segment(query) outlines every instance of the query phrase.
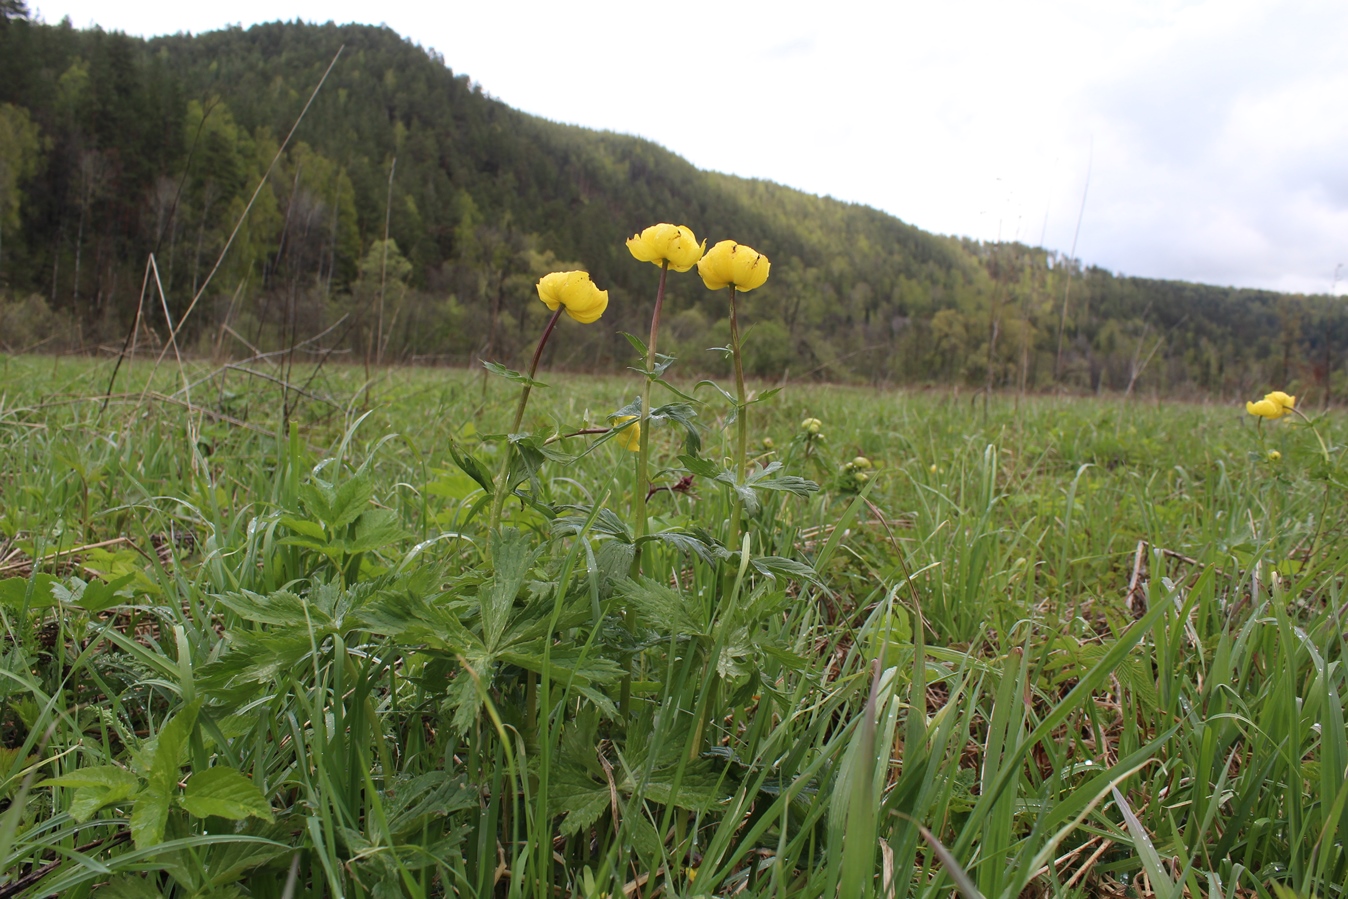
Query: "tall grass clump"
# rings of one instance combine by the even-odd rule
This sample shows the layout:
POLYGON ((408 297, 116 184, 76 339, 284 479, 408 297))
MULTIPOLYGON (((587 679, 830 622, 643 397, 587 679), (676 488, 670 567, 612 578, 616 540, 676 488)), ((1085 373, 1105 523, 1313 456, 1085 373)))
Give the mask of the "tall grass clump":
POLYGON ((390 368, 373 391, 357 367, 243 371, 187 361, 173 371, 133 363, 103 408, 110 362, 17 356, 0 359, 0 737, 0 896, 706 897, 1343 896, 1348 879, 1348 735, 1344 723, 1345 505, 1341 417, 1300 418, 1293 397, 1249 413, 1224 405, 991 397, 984 412, 953 395, 751 383, 739 362, 750 335, 735 329, 726 348, 735 384, 679 381, 675 359, 656 351, 665 279, 692 268, 729 303, 774 302, 766 257, 729 240, 705 249, 671 224, 633 237, 633 256, 661 268, 648 339, 632 338, 637 381, 547 374, 549 336, 600 323, 609 298, 580 271, 545 277, 539 295, 553 312, 526 373, 491 364, 486 395, 472 372, 390 368))

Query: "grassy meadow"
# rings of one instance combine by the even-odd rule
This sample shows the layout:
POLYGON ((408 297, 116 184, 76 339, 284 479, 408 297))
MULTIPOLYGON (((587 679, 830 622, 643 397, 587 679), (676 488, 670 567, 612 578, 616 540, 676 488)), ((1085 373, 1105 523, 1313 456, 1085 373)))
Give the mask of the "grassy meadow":
POLYGON ((1342 456, 1348 425, 1338 412, 1259 423, 1238 404, 874 390, 794 384, 748 407, 749 477, 735 477, 734 397, 710 384, 655 384, 648 530, 634 522, 635 458, 608 423, 642 394, 642 378, 540 374, 508 467, 513 491, 491 531, 491 491, 520 387, 481 372, 281 363, 276 356, 220 367, 204 362, 123 365, 105 409, 112 360, 0 357, 0 897, 731 897, 1328 897, 1348 894, 1348 734, 1344 721, 1348 496, 1342 456))

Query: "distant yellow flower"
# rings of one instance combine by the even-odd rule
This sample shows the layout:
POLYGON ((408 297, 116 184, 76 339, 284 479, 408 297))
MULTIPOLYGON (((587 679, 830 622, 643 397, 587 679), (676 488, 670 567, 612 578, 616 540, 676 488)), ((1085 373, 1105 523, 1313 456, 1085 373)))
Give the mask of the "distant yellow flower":
POLYGON ((1275 449, 1267 452, 1267 459, 1271 462, 1279 462, 1282 458, 1282 453, 1275 449))
POLYGON ((588 273, 581 271, 555 272, 543 277, 537 284, 537 291, 542 302, 551 310, 556 311, 560 305, 571 318, 581 323, 592 323, 602 316, 608 305, 608 292, 598 289, 591 280, 588 273))
POLYGON ((1287 415, 1294 411, 1296 398, 1281 391, 1275 391, 1265 395, 1262 400, 1255 402, 1246 401, 1246 409, 1249 414, 1272 420, 1278 419, 1287 415))
POLYGON ((638 452, 640 448, 641 427, 636 415, 623 415, 612 420, 614 428, 619 427, 629 422, 635 422, 617 433, 614 439, 624 448, 632 452, 638 452))
POLYGON ((633 256, 639 261, 652 263, 658 266, 667 261, 670 269, 679 272, 686 272, 698 263, 705 250, 705 240, 699 245, 692 231, 685 226, 662 223, 647 228, 626 241, 626 245, 633 256))
POLYGON ((725 240, 716 244, 711 250, 706 252, 698 263, 698 271, 708 289, 717 290, 732 284, 740 291, 752 290, 762 285, 768 278, 770 266, 768 258, 749 247, 741 245, 731 240, 725 240))

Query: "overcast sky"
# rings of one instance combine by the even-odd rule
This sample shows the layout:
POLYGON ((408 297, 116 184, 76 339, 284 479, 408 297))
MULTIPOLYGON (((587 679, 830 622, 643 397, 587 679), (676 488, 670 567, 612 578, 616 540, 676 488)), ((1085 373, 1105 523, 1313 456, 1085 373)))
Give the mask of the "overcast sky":
POLYGON ((447 65, 514 107, 558 121, 648 137, 703 168, 759 178, 879 208, 933 232, 1041 243, 1119 273, 1308 292, 1329 293, 1340 262, 1338 293, 1348 292, 1348 3, 1256 0, 1016 0, 949 0, 943 3, 792 0, 759 3, 515 2, 240 0, 214 4, 156 0, 29 0, 42 19, 148 35, 285 19, 381 22, 444 56, 447 65))

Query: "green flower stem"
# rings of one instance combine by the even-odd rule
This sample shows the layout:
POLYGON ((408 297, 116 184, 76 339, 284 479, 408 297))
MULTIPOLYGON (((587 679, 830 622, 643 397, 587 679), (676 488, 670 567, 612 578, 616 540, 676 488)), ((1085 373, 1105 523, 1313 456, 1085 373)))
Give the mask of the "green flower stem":
MULTIPOLYGON (((640 416, 639 446, 636 481, 634 489, 633 504, 636 534, 638 539, 645 536, 648 530, 647 508, 647 497, 649 490, 649 449, 650 429, 648 425, 652 384, 652 377, 647 373, 643 387, 640 416)), ((647 346, 646 372, 653 372, 655 365, 658 331, 668 272, 668 259, 662 265, 647 346)), ((639 546, 633 565, 634 574, 639 569, 640 561, 639 546)))
MULTIPOLYGON (((747 447, 748 435, 747 412, 747 394, 743 372, 742 351, 736 311, 735 294, 735 284, 729 285, 730 297, 730 324, 731 346, 736 379, 737 395, 736 420, 737 430, 737 441, 735 454, 737 481, 742 485, 747 475, 747 447)), ((743 507, 742 501, 737 494, 732 509, 731 524, 727 542, 730 546, 739 541, 743 507)))
MULTIPOLYGON (((499 524, 508 488, 511 453, 510 435, 517 433, 521 426, 531 390, 532 384, 526 383, 522 387, 512 427, 508 432, 500 467, 494 483, 494 494, 489 521, 488 533, 495 531, 499 524)), ((534 379, 540 362, 543 350, 563 311, 564 307, 559 304, 547 324, 539 340, 527 374, 530 381, 534 379)))
POLYGON ((1322 451, 1322 455, 1327 465, 1331 462, 1327 446, 1315 425, 1313 421, 1298 409, 1293 408, 1291 411, 1300 417, 1310 428, 1315 435, 1322 451))

